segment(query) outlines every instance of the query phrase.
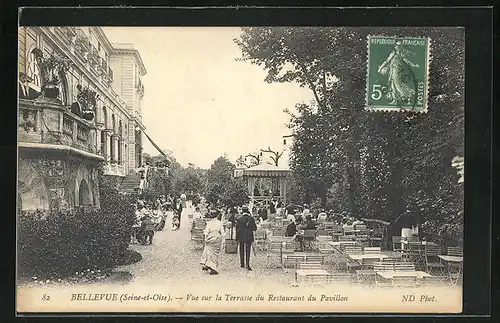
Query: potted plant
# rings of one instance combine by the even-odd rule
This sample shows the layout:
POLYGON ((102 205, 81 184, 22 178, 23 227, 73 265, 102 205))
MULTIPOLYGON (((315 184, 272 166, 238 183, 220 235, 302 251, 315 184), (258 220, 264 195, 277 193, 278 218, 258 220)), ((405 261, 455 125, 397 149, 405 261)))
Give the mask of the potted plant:
POLYGON ((72 65, 72 62, 66 57, 59 55, 55 53, 51 54, 47 59, 39 48, 35 48, 32 52, 34 55, 41 72, 42 80, 42 90, 44 97, 55 99, 57 99, 59 95, 59 86, 61 82, 61 74, 66 74, 72 65))
POLYGON ((81 85, 77 85, 77 89, 79 93, 77 95, 77 100, 82 110, 82 117, 86 120, 93 120, 95 116, 95 109, 99 96, 96 92, 92 90, 87 87, 83 88, 81 85))

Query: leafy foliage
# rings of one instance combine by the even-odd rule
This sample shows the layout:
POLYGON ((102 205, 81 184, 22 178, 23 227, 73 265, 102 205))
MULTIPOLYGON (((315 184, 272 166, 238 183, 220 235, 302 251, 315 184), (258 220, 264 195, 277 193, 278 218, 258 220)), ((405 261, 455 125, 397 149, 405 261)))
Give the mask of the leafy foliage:
POLYGON ((229 161, 226 157, 220 157, 216 159, 207 172, 207 187, 205 193, 205 197, 209 203, 216 205, 230 207, 244 204, 248 202, 248 195, 246 187, 241 180, 233 178, 233 172, 236 166, 229 161))
POLYGON ((294 82, 309 89, 314 93, 315 103, 297 105, 295 114, 289 111, 294 138, 290 163, 303 200, 310 201, 319 197, 324 206, 329 204, 341 210, 347 208, 355 215, 392 221, 406 208, 418 215, 425 231, 438 236, 461 237, 461 217, 456 215, 463 209, 463 187, 457 183, 458 176, 451 166, 452 157, 463 155, 464 31, 458 28, 358 28, 251 27, 242 29, 241 37, 235 40, 243 52, 242 60, 261 66, 267 71, 266 82, 294 82), (428 113, 420 115, 405 113, 369 113, 364 110, 367 49, 366 43, 368 34, 395 36, 428 36, 432 40, 428 113))
POLYGON ((86 269, 101 269, 113 267, 120 263, 126 253, 130 240, 130 235, 135 216, 131 198, 120 194, 114 185, 101 176, 99 190, 101 201, 101 209, 86 213, 80 210, 73 213, 52 213, 44 216, 40 214, 24 214, 18 217, 18 266, 20 276, 25 277, 33 276, 44 277, 64 277, 86 269))

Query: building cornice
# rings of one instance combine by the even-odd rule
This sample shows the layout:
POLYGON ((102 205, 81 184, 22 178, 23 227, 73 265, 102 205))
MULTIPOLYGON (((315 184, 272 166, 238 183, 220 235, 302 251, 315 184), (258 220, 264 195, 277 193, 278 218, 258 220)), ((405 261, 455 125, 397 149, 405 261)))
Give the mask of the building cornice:
POLYGON ((107 51, 111 54, 112 54, 114 49, 111 43, 104 32, 101 27, 91 27, 94 32, 103 45, 105 46, 107 51))
POLYGON ((135 59, 137 64, 141 71, 141 75, 146 75, 147 71, 138 50, 134 48, 132 44, 118 43, 112 43, 113 49, 113 55, 122 55, 124 54, 133 55, 135 59), (126 46, 131 46, 128 48, 124 46, 126 46))
POLYGON ((52 31, 48 32, 47 33, 48 27, 30 27, 37 29, 46 36, 49 41, 68 57, 89 80, 89 81, 105 95, 108 100, 112 101, 119 110, 129 119, 133 119, 133 116, 129 112, 126 105, 124 106, 101 84, 99 82, 95 82, 96 77, 91 74, 83 63, 81 63, 79 58, 68 50, 66 45, 62 43, 58 36, 52 33, 52 31))
POLYGON ((105 161, 104 157, 71 147, 70 146, 53 144, 34 143, 26 142, 18 142, 18 149, 37 151, 43 150, 44 151, 51 151, 56 153, 60 153, 70 155, 72 155, 101 162, 105 161))

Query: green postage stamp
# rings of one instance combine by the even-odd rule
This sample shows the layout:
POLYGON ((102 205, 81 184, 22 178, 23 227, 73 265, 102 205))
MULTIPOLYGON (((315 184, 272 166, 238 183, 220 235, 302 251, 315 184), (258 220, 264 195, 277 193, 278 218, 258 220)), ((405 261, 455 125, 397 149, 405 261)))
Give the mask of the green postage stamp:
POLYGON ((402 111, 427 112, 428 98, 428 85, 430 53, 430 39, 421 37, 404 37, 368 36, 368 56, 367 73, 366 110, 373 111, 402 111))

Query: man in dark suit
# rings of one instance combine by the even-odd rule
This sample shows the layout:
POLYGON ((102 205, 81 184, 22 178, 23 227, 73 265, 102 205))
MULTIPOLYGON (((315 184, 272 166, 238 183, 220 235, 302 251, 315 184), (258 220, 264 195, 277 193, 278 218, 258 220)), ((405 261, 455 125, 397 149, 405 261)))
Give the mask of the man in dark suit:
POLYGON ((254 232, 257 228, 254 218, 250 216, 250 213, 248 207, 243 207, 242 210, 243 216, 238 219, 236 223, 236 239, 239 243, 240 255, 240 264, 242 268, 245 268, 245 262, 246 264, 246 270, 252 270, 249 263, 250 261, 250 256, 253 240, 254 242, 254 232))

